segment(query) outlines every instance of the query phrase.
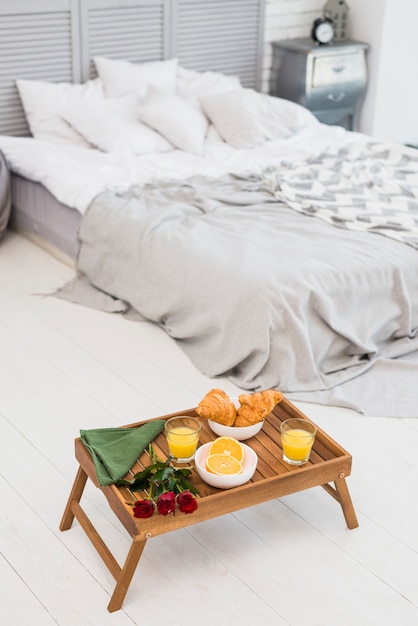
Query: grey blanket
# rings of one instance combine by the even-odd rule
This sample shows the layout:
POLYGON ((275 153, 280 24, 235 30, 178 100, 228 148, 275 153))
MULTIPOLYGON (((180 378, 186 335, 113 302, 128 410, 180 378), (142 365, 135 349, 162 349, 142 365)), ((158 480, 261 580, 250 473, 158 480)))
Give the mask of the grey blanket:
POLYGON ((78 261, 79 273, 98 289, 112 296, 118 311, 123 303, 164 328, 177 341, 198 369, 209 377, 226 376, 243 389, 279 388, 290 398, 346 406, 371 415, 418 416, 418 252, 413 248, 376 234, 337 229, 323 221, 298 213, 274 198, 261 177, 224 177, 216 181, 195 177, 187 181, 135 187, 125 194, 102 193, 92 204, 83 219, 80 231, 81 246, 78 261))

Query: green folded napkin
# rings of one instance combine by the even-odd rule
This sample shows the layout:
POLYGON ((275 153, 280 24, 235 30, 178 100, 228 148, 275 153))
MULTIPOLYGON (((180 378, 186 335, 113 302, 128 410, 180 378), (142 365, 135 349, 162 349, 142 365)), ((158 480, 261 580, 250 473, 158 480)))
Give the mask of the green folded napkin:
POLYGON ((144 450, 163 429, 165 420, 154 420, 141 426, 133 428, 108 428, 85 430, 80 430, 80 438, 91 455, 95 465, 99 485, 104 486, 112 484, 123 478, 144 450))

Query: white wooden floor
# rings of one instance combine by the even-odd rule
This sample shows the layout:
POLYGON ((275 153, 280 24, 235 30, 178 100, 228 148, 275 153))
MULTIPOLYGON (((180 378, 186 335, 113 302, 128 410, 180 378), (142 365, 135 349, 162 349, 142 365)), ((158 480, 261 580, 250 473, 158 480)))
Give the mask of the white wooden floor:
MULTIPOLYGON (((361 416, 350 411, 299 403, 299 407, 353 454, 353 473, 347 480, 361 526, 348 531, 339 505, 320 487, 149 540, 121 611, 110 615, 106 609, 114 582, 76 521, 71 530, 61 533, 58 526, 76 469, 72 443, 80 428, 111 427, 191 407, 214 385, 233 393, 237 390, 226 381, 211 381, 198 373, 178 348, 161 330, 149 324, 129 322, 119 317, 86 309, 46 295, 72 276, 73 271, 19 235, 10 232, 0 242, 0 622, 6 626, 84 626, 169 624, 173 626, 253 626, 254 622, 268 626, 418 626, 418 421, 361 416)), ((131 540, 114 517, 100 491, 88 487, 83 503, 121 563, 131 540)))

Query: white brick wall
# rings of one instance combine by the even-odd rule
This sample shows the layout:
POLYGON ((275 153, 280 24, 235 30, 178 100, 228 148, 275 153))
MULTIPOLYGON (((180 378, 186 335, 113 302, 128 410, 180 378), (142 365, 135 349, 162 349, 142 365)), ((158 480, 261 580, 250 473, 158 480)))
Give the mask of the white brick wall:
POLYGON ((263 62, 263 78, 262 91, 268 92, 271 63, 272 58, 270 41, 304 37, 309 37, 313 21, 318 17, 322 15, 325 0, 266 0, 265 21, 265 48, 263 62))

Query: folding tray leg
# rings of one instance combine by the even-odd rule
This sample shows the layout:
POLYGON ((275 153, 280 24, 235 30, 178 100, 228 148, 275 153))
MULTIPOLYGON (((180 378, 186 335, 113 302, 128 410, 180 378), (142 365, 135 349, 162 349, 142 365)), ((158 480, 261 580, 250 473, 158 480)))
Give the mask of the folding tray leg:
POLYGON ((351 499, 344 475, 342 474, 334 480, 335 489, 328 483, 321 485, 332 497, 338 501, 341 506, 348 529, 353 529, 359 526, 355 511, 351 499))
POLYGON ((142 540, 134 539, 132 543, 123 567, 121 568, 105 543, 78 502, 72 500, 72 507, 73 513, 112 575, 116 581, 116 585, 110 600, 107 611, 112 612, 120 609, 126 594, 140 557, 146 543, 146 539, 142 540))
POLYGON ((69 497, 67 503, 59 528, 62 531, 68 530, 72 525, 74 518, 74 514, 72 509, 72 505, 74 501, 79 502, 83 493, 86 484, 87 478, 87 474, 80 465, 69 497))
POLYGON ((107 609, 110 612, 116 611, 120 609, 135 571, 146 542, 146 540, 134 540, 132 543, 123 567, 121 568, 80 505, 80 501, 87 481, 88 475, 80 465, 59 527, 61 531, 68 530, 72 525, 75 516, 85 532, 117 582, 107 609))
POLYGON ((346 481, 344 477, 339 477, 334 481, 337 494, 338 494, 338 499, 341 505, 346 522, 349 529, 353 529, 359 526, 355 511, 351 499, 346 481))
POLYGON ((120 609, 135 571, 138 563, 146 542, 146 540, 136 541, 134 540, 132 543, 123 567, 120 571, 119 575, 116 577, 117 583, 108 606, 108 611, 113 612, 120 609))

